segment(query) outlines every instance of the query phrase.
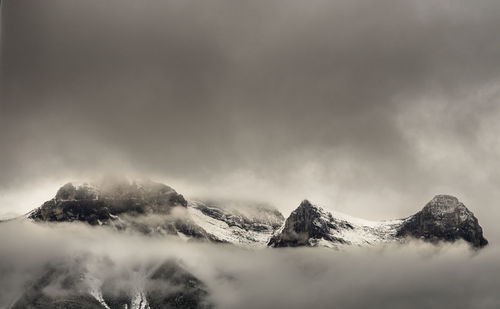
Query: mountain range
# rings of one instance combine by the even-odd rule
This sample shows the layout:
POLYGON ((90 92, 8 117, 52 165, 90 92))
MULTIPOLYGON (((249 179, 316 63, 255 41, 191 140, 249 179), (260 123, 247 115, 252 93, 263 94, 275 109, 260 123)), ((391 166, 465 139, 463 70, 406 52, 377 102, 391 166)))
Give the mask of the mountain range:
POLYGON ((279 210, 268 204, 225 200, 187 200, 172 188, 163 184, 150 181, 138 181, 130 182, 123 180, 97 186, 86 183, 78 185, 66 184, 59 189, 54 198, 46 202, 26 215, 25 219, 40 223, 47 222, 68 222, 79 221, 94 225, 106 226, 118 230, 131 230, 146 234, 176 235, 187 240, 197 240, 226 243, 247 247, 277 247, 318 246, 336 248, 352 245, 362 246, 376 244, 382 242, 403 241, 409 237, 419 238, 430 242, 464 240, 476 248, 484 247, 488 242, 483 236, 482 229, 473 213, 455 197, 447 195, 437 195, 428 202, 423 209, 407 218, 383 221, 372 221, 356 218, 337 212, 330 212, 304 199, 286 220, 279 210))
MULTIPOLYGON (((16 220, 26 220, 39 224, 77 222, 118 231, 125 231, 152 236, 171 235, 187 242, 205 242, 249 248, 320 247, 339 249, 355 246, 371 246, 382 243, 404 242, 413 238, 435 243, 463 240, 477 250, 489 243, 484 237, 482 229, 473 213, 455 197, 447 195, 436 195, 419 211, 405 218, 382 221, 372 221, 356 218, 337 212, 331 212, 304 199, 286 219, 278 209, 269 204, 226 200, 189 200, 169 186, 151 181, 130 181, 121 179, 97 184, 85 183, 79 184, 67 183, 58 190, 53 198, 16 220)), ((153 288, 133 291, 123 290, 110 292, 106 282, 98 282, 84 269, 68 269, 59 265, 47 265, 46 271, 33 282, 18 299, 13 302, 11 308, 125 308, 129 309, 180 308, 211 308, 212 304, 207 299, 208 292, 204 284, 177 261, 168 260, 147 270, 147 280, 179 287, 168 292, 153 288), (63 283, 63 287, 69 291, 81 291, 63 296, 48 296, 43 290, 56 280, 63 283), (85 280, 87 289, 83 292, 78 286, 85 280)))

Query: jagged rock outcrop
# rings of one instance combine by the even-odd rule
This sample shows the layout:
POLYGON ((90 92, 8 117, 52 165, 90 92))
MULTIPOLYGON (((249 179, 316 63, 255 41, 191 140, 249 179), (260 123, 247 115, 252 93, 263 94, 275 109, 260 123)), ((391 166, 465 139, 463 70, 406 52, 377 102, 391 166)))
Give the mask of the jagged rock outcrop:
POLYGON ((91 225, 98 225, 109 226, 119 230, 133 230, 145 234, 164 234, 177 235, 181 233, 185 236, 205 240, 213 240, 211 236, 189 219, 187 212, 187 202, 183 196, 170 187, 163 184, 150 181, 130 181, 122 179, 113 179, 104 181, 97 185, 85 183, 76 186, 71 183, 66 184, 59 189, 54 198, 46 202, 29 214, 28 218, 37 222, 69 222, 78 221, 87 223, 91 225))
POLYGON ((334 215, 312 204, 306 200, 288 217, 282 230, 271 238, 268 245, 274 247, 319 246, 338 248, 343 245, 371 245, 382 242, 401 241, 409 237, 417 238, 432 242, 445 241, 451 242, 461 239, 466 241, 476 248, 481 248, 489 243, 483 236, 482 229, 473 213, 469 210, 455 197, 446 195, 438 195, 431 200, 421 211, 405 219, 375 222, 354 218, 338 213, 334 215))
MULTIPOLYGON (((311 204, 308 200, 304 200, 297 209, 292 212, 285 222, 285 224, 281 232, 270 239, 268 245, 272 247, 286 247, 309 246, 322 239, 328 241, 338 243, 346 243, 343 239, 332 236, 330 232, 331 229, 337 229, 338 227, 331 214, 324 211, 320 208, 311 204)), ((346 228, 353 228, 347 222, 341 227, 346 228)))
POLYGON ((140 182, 129 182, 125 180, 106 183, 98 186, 85 183, 76 187, 71 183, 66 184, 60 188, 53 199, 48 201, 29 215, 31 219, 39 221, 85 221, 92 225, 96 225, 105 221, 112 220, 114 216, 124 213, 133 215, 144 214, 168 214, 173 207, 177 206, 186 207, 187 203, 183 196, 179 194, 172 188, 162 184, 150 181, 140 182))
MULTIPOLYGON (((188 201, 173 189, 161 183, 120 181, 93 185, 85 184, 76 186, 69 183, 60 188, 53 199, 31 212, 27 217, 36 222, 81 222, 123 230, 138 231, 146 235, 172 234, 184 239, 196 239, 227 243, 245 247, 297 247, 301 246, 339 248, 346 246, 365 246, 385 242, 401 242, 408 238, 416 238, 431 242, 464 240, 477 249, 488 244, 476 217, 455 196, 437 195, 422 210, 407 218, 387 221, 370 221, 354 218, 337 212, 331 213, 305 200, 285 219, 279 211, 270 205, 255 203, 237 203, 233 201, 188 201)), ((205 284, 181 266, 179 261, 167 261, 159 265, 149 265, 144 269, 137 267, 138 277, 129 277, 131 284, 116 286, 115 277, 100 281, 91 275, 83 260, 67 264, 56 261, 47 266, 43 273, 33 274, 35 278, 13 304, 11 308, 73 308, 77 309, 90 308, 212 308, 205 284)))
POLYGON ((484 238, 482 229, 473 213, 469 210, 455 197, 447 195, 437 195, 419 212, 412 216, 406 219, 398 230, 397 237, 405 237, 409 236, 434 242, 439 241, 454 241, 462 239, 468 242, 473 246, 479 248, 488 244, 488 241, 484 238))
POLYGON ((31 212, 27 217, 36 222, 84 222, 92 225, 107 226, 119 230, 130 230, 149 235, 177 235, 187 240, 198 240, 236 244, 251 247, 264 247, 272 234, 283 225, 284 219, 281 213, 272 206, 262 203, 238 201, 193 201, 188 203, 184 197, 168 186, 150 181, 136 181, 132 182, 122 179, 109 179, 97 185, 85 183, 80 185, 66 184, 57 191, 55 197, 31 212))
POLYGON ((149 181, 139 182, 129 182, 125 180, 114 180, 95 185, 84 184, 77 186, 69 183, 61 187, 53 198, 29 214, 28 218, 37 222, 66 222, 79 221, 94 225, 109 226, 119 230, 129 230, 138 231, 144 234, 165 234, 176 235, 189 240, 193 239, 236 244, 247 247, 277 247, 322 246, 337 248, 346 245, 364 246, 382 242, 401 241, 409 237, 417 238, 432 242, 465 240, 478 249, 488 243, 475 215, 453 196, 439 195, 433 198, 421 211, 405 219, 376 222, 354 218, 337 212, 333 214, 305 200, 290 215, 285 221, 281 213, 272 206, 261 203, 245 203, 234 201, 188 201, 169 186, 149 181))

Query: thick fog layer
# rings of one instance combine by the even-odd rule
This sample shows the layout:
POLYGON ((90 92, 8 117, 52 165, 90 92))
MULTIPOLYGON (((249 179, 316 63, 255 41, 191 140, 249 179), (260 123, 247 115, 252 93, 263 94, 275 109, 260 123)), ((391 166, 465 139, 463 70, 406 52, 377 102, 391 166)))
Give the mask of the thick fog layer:
POLYGON ((304 197, 343 212, 371 219, 408 216, 420 208, 436 194, 455 194, 478 216, 488 238, 500 238, 499 212, 496 201, 500 200, 498 160, 500 154, 499 125, 500 2, 495 0, 401 0, 269 1, 147 1, 7 0, 1 2, 0 205, 1 216, 25 212, 38 205, 66 180, 80 180, 110 172, 163 180, 188 197, 201 195, 255 198, 275 203, 287 215, 304 197))
MULTIPOLYGON (((26 284, 43 273, 47 265, 68 266, 72 272, 84 271, 101 281, 111 278, 116 288, 125 289, 143 288, 148 285, 143 276, 153 266, 172 258, 206 284, 209 292, 209 299, 219 308, 368 308, 498 308, 500 301, 498 294, 500 287, 499 246, 492 246, 480 251, 472 251, 463 243, 435 246, 418 242, 400 246, 365 248, 353 248, 346 251, 336 251, 328 249, 263 249, 254 251, 208 244, 184 243, 174 239, 136 236, 74 223, 46 226, 29 223, 10 222, 0 225, 0 307, 4 307, 22 294, 26 284)), ((62 293, 56 283, 43 290, 51 295, 62 293)), ((79 289, 84 292, 88 287, 83 280, 79 289)))

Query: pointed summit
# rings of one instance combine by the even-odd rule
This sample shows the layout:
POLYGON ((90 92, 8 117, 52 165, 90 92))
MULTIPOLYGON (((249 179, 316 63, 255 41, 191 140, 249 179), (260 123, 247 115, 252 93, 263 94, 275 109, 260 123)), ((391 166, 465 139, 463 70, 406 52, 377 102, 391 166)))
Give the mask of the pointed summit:
POLYGON ((274 235, 267 245, 274 247, 317 246, 338 248, 344 245, 352 245, 363 246, 386 242, 400 241, 408 237, 417 238, 432 242, 443 241, 451 242, 462 239, 470 243, 473 247, 478 248, 485 246, 488 242, 483 236, 482 229, 473 213, 454 196, 446 195, 437 195, 416 214, 405 219, 401 219, 376 222, 355 218, 335 212, 335 216, 319 207, 312 204, 307 200, 302 201, 299 206, 289 216, 280 232, 274 235))
POLYGON ((309 200, 306 199, 305 198, 293 212, 294 213, 308 213, 312 215, 313 215, 320 212, 321 210, 320 208, 312 204, 309 200))
POLYGON ((336 229, 332 215, 326 212, 321 208, 311 204, 308 200, 303 200, 297 209, 293 211, 286 221, 281 233, 273 236, 267 244, 272 247, 286 247, 309 246, 315 246, 319 240, 324 240, 336 243, 345 243, 345 241, 339 238, 333 237, 330 232, 331 229, 336 229))

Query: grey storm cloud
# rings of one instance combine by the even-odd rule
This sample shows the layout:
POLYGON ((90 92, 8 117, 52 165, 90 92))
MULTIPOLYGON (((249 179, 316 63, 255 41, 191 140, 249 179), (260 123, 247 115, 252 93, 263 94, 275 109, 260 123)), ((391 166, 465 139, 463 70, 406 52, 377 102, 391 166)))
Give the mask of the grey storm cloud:
MULTIPOLYGON (((272 200, 288 212, 305 196, 359 216, 400 217, 413 213, 437 193, 457 194, 484 224, 486 233, 498 230, 493 219, 499 215, 493 201, 498 200, 500 176, 496 164, 500 151, 498 116, 500 45, 500 5, 499 1, 390 1, 183 1, 51 1, 2 0, 1 30, 0 187, 5 195, 24 184, 74 179, 107 172, 120 172, 169 179, 211 192, 257 196, 272 200)), ((5 212, 14 210, 3 202, 5 212)), ((187 194, 200 192, 187 188, 187 194)))

